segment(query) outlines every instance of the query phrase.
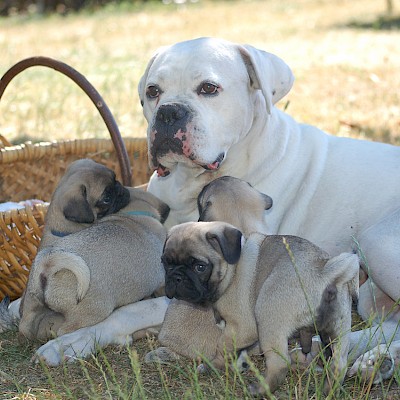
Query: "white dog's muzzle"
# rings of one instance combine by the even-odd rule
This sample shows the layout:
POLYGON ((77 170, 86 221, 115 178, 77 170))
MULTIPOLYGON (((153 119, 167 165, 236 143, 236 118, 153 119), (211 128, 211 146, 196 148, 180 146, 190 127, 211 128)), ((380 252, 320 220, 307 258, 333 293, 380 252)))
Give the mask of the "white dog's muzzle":
POLYGON ((168 165, 172 162, 188 162, 196 166, 200 166, 206 170, 217 170, 226 155, 222 151, 215 160, 209 163, 198 160, 193 142, 193 134, 196 130, 196 126, 193 122, 194 112, 190 107, 182 103, 166 103, 161 105, 156 113, 151 126, 149 146, 149 156, 152 166, 157 172, 158 176, 167 176, 169 173, 168 165))

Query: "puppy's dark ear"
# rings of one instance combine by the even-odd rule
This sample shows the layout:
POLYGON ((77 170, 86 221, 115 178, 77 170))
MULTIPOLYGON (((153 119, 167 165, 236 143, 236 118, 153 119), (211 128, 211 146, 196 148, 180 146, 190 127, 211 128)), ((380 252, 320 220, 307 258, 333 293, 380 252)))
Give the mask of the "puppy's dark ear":
POLYGON ((204 217, 207 210, 208 205, 208 201, 203 207, 203 203, 205 202, 204 196, 205 198, 205 193, 206 193, 210 184, 205 185, 199 194, 197 200, 197 206, 199 214, 199 220, 197 221, 203 221, 205 220, 204 217))
POLYGON ((217 232, 206 232, 206 238, 216 251, 220 252, 224 258, 229 264, 233 264, 237 263, 240 257, 241 253, 241 244, 242 232, 231 226, 227 226, 217 232))
POLYGON ((212 206, 212 202, 211 201, 207 201, 204 207, 199 203, 198 206, 199 213, 199 217, 198 221, 210 221, 210 220, 207 216, 209 208, 212 206))
POLYGON ((63 213, 66 219, 74 222, 83 223, 93 223, 95 219, 92 209, 89 204, 86 198, 86 189, 83 185, 82 190, 82 196, 77 198, 76 197, 70 200, 64 208, 63 213))
POLYGON ((265 194, 263 194, 265 203, 265 210, 267 210, 271 208, 273 204, 273 201, 271 197, 265 194))

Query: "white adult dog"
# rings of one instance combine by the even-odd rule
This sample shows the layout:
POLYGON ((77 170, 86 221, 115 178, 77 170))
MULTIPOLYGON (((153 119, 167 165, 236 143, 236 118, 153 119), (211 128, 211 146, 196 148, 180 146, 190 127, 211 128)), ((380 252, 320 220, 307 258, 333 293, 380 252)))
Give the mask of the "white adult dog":
MULTIPOLYGON (((300 124, 274 106, 290 91, 294 80, 291 70, 280 58, 250 46, 244 46, 213 38, 200 38, 160 49, 150 61, 139 85, 139 93, 148 125, 149 163, 155 170, 147 188, 171 207, 167 226, 198 219, 196 198, 203 186, 211 180, 222 175, 231 175, 245 180, 274 199, 274 206, 266 212, 270 233, 298 235, 312 241, 334 256, 342 252, 362 249, 362 268, 368 278, 360 288, 359 311, 365 320, 371 316, 377 321, 384 320, 382 328, 352 333, 353 358, 379 343, 393 339, 400 316, 400 308, 396 302, 400 297, 400 148, 391 145, 331 136, 314 127, 300 124)), ((96 340, 100 345, 119 343, 136 331, 162 322, 168 302, 164 297, 126 306, 116 311, 101 324, 65 335, 42 346, 37 353, 50 365, 61 363, 61 353, 65 357, 84 356, 92 351, 96 340)))

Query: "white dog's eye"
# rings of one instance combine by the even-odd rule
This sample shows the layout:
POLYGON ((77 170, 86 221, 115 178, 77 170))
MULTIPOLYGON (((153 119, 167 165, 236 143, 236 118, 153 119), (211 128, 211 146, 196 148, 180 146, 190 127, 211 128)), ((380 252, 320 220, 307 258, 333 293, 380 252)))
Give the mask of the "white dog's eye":
POLYGON ((216 85, 210 82, 204 82, 199 86, 198 90, 198 94, 213 95, 218 93, 218 91, 219 87, 216 85))
POLYGON ((154 85, 150 85, 152 86, 148 86, 146 92, 147 97, 152 99, 155 98, 159 97, 159 96, 161 92, 158 86, 154 85))

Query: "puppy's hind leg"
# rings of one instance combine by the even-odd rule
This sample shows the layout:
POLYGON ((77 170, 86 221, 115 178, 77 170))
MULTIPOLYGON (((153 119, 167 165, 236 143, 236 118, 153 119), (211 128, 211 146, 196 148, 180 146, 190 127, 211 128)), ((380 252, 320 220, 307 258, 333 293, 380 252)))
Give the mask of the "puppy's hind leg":
POLYGON ((349 348, 349 341, 348 334, 343 334, 338 337, 334 339, 330 346, 332 356, 330 360, 327 360, 327 365, 326 372, 326 376, 324 380, 324 385, 323 389, 325 396, 334 395, 340 387, 344 379, 346 373, 347 365, 347 359, 349 348))
POLYGON ((264 375, 266 387, 261 383, 250 384, 249 389, 250 393, 254 396, 262 395, 268 391, 273 392, 284 382, 290 364, 288 351, 287 338, 283 337, 284 338, 274 338, 277 340, 273 342, 268 342, 260 339, 261 348, 265 359, 265 370, 264 375))
MULTIPOLYGON (((351 305, 351 300, 350 298, 337 302, 337 306, 342 308, 332 315, 333 320, 327 326, 328 330, 322 330, 320 333, 323 344, 329 346, 330 351, 328 354, 325 350, 325 356, 327 359, 326 377, 324 383, 324 393, 327 397, 330 394, 335 395, 336 391, 340 388, 345 376, 348 364, 348 355, 350 347, 350 340, 349 336, 351 329, 351 313, 350 309, 351 305), (348 301, 346 305, 346 300, 348 301)), ((348 296, 348 293, 339 293, 339 296, 348 296)))

